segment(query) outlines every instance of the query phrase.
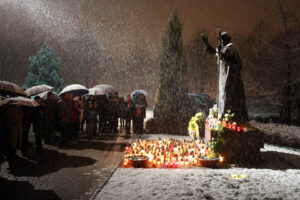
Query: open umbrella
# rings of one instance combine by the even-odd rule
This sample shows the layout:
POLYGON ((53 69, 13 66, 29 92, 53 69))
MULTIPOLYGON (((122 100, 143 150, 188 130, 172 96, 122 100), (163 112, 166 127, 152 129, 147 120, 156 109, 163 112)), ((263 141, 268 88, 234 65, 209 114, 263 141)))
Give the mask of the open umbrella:
POLYGON ((34 86, 25 90, 25 92, 28 96, 32 96, 37 94, 45 92, 50 90, 54 88, 53 87, 43 84, 44 85, 40 85, 34 86))
POLYGON ((117 93, 117 91, 113 86, 105 84, 102 84, 94 86, 94 88, 99 88, 103 90, 106 95, 117 93))
POLYGON ((73 84, 71 85, 70 85, 64 88, 59 94, 59 96, 61 96, 66 93, 69 93, 73 95, 74 96, 80 96, 88 93, 89 91, 85 86, 78 84, 73 84))
POLYGON ((7 98, 3 100, 3 105, 17 105, 29 107, 36 107, 40 105, 39 103, 34 100, 23 97, 19 97, 21 96, 17 97, 13 97, 7 98))
POLYGON ((89 91, 89 93, 87 94, 95 96, 106 95, 104 90, 100 88, 90 88, 89 91))
POLYGON ((137 101, 139 95, 142 94, 145 96, 149 95, 148 94, 148 92, 144 90, 140 89, 141 90, 136 90, 133 92, 131 94, 132 101, 135 102, 137 101))
POLYGON ((0 81, 0 94, 6 95, 17 96, 27 96, 27 95, 23 89, 19 86, 16 84, 10 82, 4 81, 0 81))

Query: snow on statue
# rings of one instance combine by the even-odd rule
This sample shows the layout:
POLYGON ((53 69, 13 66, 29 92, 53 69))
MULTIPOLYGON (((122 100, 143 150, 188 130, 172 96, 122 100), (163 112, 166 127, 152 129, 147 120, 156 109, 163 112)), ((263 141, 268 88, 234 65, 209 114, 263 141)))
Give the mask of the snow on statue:
POLYGON ((221 29, 219 29, 219 44, 217 48, 213 48, 208 42, 208 37, 204 34, 202 34, 202 39, 206 47, 206 51, 210 54, 217 55, 218 63, 219 80, 218 81, 218 97, 217 95, 218 113, 219 115, 223 115, 226 111, 230 109, 235 115, 235 121, 242 122, 248 121, 248 114, 246 105, 246 101, 244 89, 241 74, 242 66, 242 62, 239 56, 238 51, 235 47, 231 42, 231 38, 227 32, 221 32, 221 29))

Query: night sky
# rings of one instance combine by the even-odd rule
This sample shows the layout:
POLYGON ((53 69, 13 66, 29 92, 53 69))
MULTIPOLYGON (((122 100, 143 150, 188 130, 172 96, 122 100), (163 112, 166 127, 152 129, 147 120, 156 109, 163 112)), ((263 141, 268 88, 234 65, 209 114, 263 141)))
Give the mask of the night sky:
MULTIPOLYGON (((264 18, 268 21, 273 32, 275 32, 281 29, 281 22, 279 18, 264 11, 256 6, 253 0, 187 0, 183 1, 177 0, 74 0, 55 0, 51 1, 45 0, 1 0, 1 9, 11 12, 17 12, 22 14, 22 21, 17 23, 22 23, 40 30, 47 37, 62 39, 67 39, 77 34, 82 30, 91 35, 94 39, 103 44, 112 55, 117 56, 127 56, 134 48, 142 48, 150 53, 157 54, 157 49, 159 48, 162 32, 172 11, 177 7, 183 26, 183 34, 185 41, 199 30, 204 29, 215 32, 220 24, 223 29, 231 33, 242 33, 250 31, 258 20, 264 18)), ((268 9, 277 5, 274 0, 257 1, 268 9)), ((297 10, 300 10, 300 5, 298 0, 291 0, 287 2, 297 10)))

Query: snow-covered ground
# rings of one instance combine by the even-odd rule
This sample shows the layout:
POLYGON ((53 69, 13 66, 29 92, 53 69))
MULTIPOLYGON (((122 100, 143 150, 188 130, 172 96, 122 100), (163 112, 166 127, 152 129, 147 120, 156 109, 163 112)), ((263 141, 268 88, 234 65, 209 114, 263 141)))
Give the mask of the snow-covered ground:
POLYGON ((261 130, 265 133, 265 142, 282 146, 286 146, 300 149, 300 127, 296 126, 291 126, 273 123, 262 123, 254 121, 251 121, 251 124, 261 130))
MULTIPOLYGON (((230 168, 218 169, 199 168, 183 169, 140 169, 130 168, 128 169, 118 168, 99 194, 97 195, 96 199, 107 199, 111 200, 116 199, 120 200, 125 199, 141 199, 145 200, 150 199, 300 199, 300 151, 296 151, 269 145, 265 145, 265 148, 261 150, 263 162, 250 168, 239 168, 232 166, 230 168), (247 176, 247 178, 235 179, 231 177, 238 174, 247 176)), ((149 137, 155 137, 150 135, 149 137)))

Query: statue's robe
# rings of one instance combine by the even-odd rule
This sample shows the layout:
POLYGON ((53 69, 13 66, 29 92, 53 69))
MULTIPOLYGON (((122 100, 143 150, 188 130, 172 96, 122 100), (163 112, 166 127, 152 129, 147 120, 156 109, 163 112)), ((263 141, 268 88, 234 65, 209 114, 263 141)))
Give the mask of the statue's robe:
POLYGON ((242 66, 242 62, 240 58, 237 50, 232 43, 230 43, 220 49, 220 55, 217 47, 215 51, 211 51, 209 53, 216 52, 217 58, 217 62, 219 67, 218 96, 217 94, 218 114, 223 116, 230 108, 231 113, 235 113, 234 120, 241 123, 248 121, 248 110, 247 112, 245 93, 241 74, 242 66))

